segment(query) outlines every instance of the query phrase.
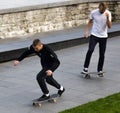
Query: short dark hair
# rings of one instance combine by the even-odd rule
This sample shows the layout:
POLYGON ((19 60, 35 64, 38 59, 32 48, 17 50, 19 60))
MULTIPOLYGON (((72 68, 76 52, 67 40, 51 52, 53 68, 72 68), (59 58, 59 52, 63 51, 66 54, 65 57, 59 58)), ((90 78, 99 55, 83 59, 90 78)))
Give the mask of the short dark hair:
POLYGON ((37 39, 33 40, 32 46, 35 46, 33 47, 37 46, 40 42, 41 45, 41 43, 40 39, 37 39))
POLYGON ((99 7, 101 7, 102 6, 105 10, 107 7, 107 6, 105 2, 100 2, 99 7))

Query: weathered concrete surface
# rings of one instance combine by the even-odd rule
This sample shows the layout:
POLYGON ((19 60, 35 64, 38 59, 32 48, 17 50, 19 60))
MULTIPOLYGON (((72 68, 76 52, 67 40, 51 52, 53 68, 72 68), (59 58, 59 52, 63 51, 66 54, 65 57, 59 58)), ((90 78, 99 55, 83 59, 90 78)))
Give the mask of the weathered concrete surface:
MULTIPOLYGON (((58 99, 57 103, 53 104, 49 103, 45 103, 41 108, 34 107, 30 104, 32 103, 32 99, 34 99, 38 97, 42 94, 36 82, 36 75, 40 70, 41 68, 39 63, 39 59, 37 56, 26 58, 18 67, 14 67, 12 66, 12 62, 2 63, 0 65, 0 112, 3 113, 56 113, 62 110, 70 108, 79 105, 83 104, 90 101, 95 100, 97 99, 120 91, 120 59, 119 61, 120 55, 120 51, 119 53, 120 47, 119 43, 120 41, 120 36, 108 39, 108 43, 107 47, 105 64, 104 68, 105 74, 104 78, 101 78, 94 76, 90 79, 84 79, 80 77, 80 73, 83 67, 83 64, 88 44, 81 45, 66 49, 61 50, 56 52, 61 61, 61 65, 58 69, 54 74, 54 76, 59 82, 65 86, 66 90, 66 91, 62 97, 58 99)), ((93 55, 89 71, 96 71, 97 62, 98 58, 98 46, 97 46, 93 55)), ((50 86, 49 85, 50 92, 51 94, 57 92, 57 90, 50 86)))

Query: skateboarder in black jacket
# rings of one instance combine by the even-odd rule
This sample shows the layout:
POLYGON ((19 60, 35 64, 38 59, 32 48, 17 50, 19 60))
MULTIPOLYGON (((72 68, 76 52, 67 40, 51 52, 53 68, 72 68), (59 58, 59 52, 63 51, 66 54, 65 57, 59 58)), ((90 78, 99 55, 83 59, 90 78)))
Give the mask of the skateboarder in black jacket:
POLYGON ((54 52, 48 45, 42 44, 40 40, 39 39, 35 39, 33 42, 33 44, 21 55, 18 59, 14 61, 14 66, 18 65, 20 61, 22 61, 25 57, 29 56, 29 55, 34 53, 41 58, 41 61, 42 69, 38 74, 36 78, 39 85, 43 93, 43 94, 39 99, 38 97, 38 101, 49 99, 50 97, 49 91, 46 85, 46 82, 51 85, 57 88, 58 89, 58 93, 61 97, 62 94, 65 90, 65 88, 58 83, 53 77, 53 72, 57 69, 60 64, 60 62, 57 56, 54 52))

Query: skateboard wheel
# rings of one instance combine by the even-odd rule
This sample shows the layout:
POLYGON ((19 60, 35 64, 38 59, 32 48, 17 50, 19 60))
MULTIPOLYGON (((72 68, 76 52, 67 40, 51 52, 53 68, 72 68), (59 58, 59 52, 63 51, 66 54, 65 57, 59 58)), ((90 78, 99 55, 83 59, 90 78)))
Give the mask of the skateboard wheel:
POLYGON ((56 99, 54 99, 53 102, 56 103, 56 99))
POLYGON ((48 100, 48 102, 55 103, 56 103, 56 99, 50 99, 52 100, 48 100))
POLYGON ((43 105, 39 104, 37 105, 40 107, 43 105))

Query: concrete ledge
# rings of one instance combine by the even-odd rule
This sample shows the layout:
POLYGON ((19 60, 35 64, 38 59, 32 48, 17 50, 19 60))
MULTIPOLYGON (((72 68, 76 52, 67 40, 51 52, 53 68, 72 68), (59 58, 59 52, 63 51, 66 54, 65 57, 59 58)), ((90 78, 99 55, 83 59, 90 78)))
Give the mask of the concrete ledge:
POLYGON ((45 8, 58 7, 70 5, 73 5, 81 3, 88 3, 92 2, 95 3, 103 1, 109 2, 110 1, 118 2, 118 0, 97 0, 99 1, 93 0, 60 0, 56 1, 41 1, 43 2, 39 1, 39 3, 37 0, 35 4, 35 1, 32 1, 29 3, 26 2, 26 4, 20 4, 22 3, 18 1, 17 5, 13 5, 11 4, 12 2, 13 1, 8 1, 5 3, 10 4, 9 6, 8 6, 4 4, 4 7, 2 8, 0 8, 0 14, 5 14, 12 13, 21 12, 33 10, 43 9, 45 8))
MULTIPOLYGON (((14 41, 12 38, 12 41, 6 40, 8 42, 4 42, 4 40, 1 40, 0 43, 1 41, 0 50, 0 63, 16 59, 31 43, 33 39, 38 38, 40 38, 42 42, 47 44, 53 48, 54 50, 58 50, 70 47, 75 46, 89 42, 88 41, 88 39, 85 39, 83 36, 84 26, 80 28, 73 28, 71 29, 58 31, 54 32, 42 33, 42 34, 40 33, 36 35, 34 35, 26 39, 21 39, 23 40, 14 41)), ((119 24, 114 24, 111 30, 109 30, 109 38, 116 37, 114 36, 119 36, 120 34, 120 29, 119 24)))
MULTIPOLYGON (((87 42, 89 41, 83 38, 77 38, 79 39, 68 40, 54 43, 47 44, 51 47, 52 47, 53 50, 58 50, 70 47, 82 44, 87 42)), ((26 50, 27 47, 23 48, 17 49, 16 50, 12 50, 8 51, 0 52, 0 63, 8 61, 13 60, 19 57, 21 55, 19 54, 23 54, 21 53, 26 50)))

